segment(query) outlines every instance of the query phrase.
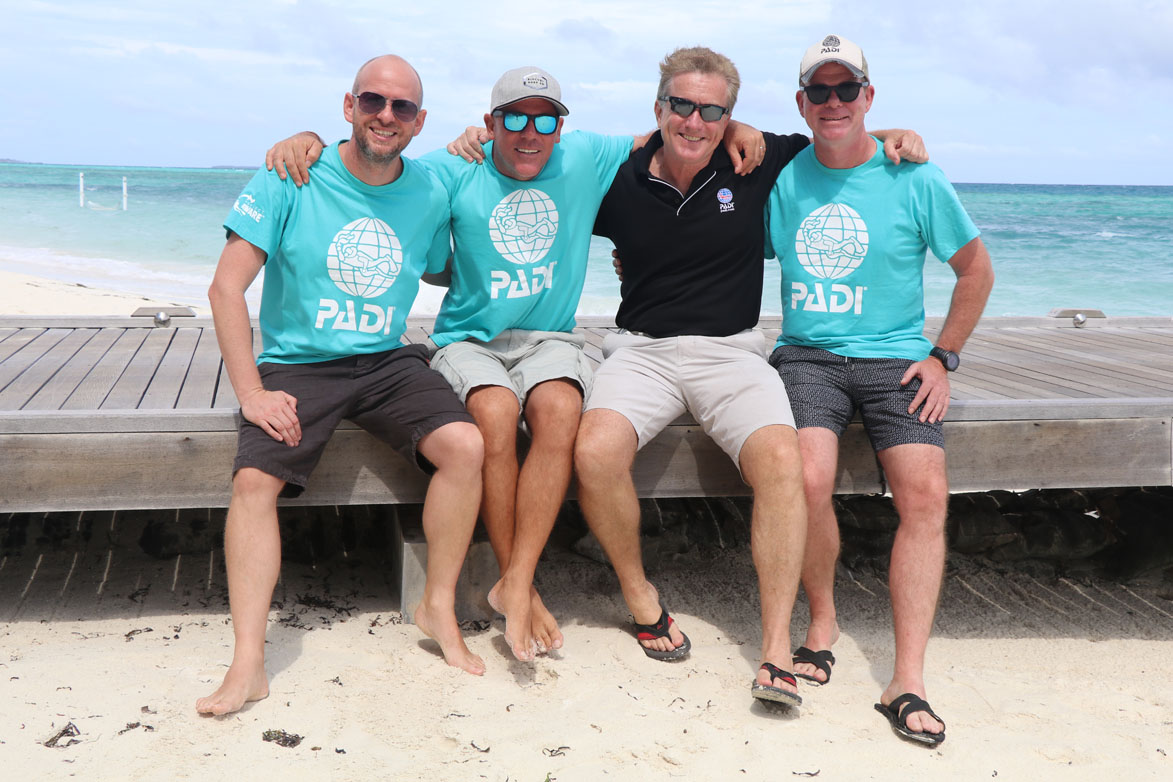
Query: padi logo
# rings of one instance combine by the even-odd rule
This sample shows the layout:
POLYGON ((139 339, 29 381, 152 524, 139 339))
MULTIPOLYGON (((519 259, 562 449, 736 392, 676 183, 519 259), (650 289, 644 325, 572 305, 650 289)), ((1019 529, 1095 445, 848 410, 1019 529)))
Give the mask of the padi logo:
POLYGON ((255 198, 248 194, 240 194, 232 210, 252 220, 257 223, 260 223, 264 216, 263 212, 255 206, 255 198))
POLYGON ((810 286, 802 282, 791 282, 790 306, 792 310, 799 310, 817 312, 840 313, 854 312, 857 316, 862 314, 864 293, 868 287, 862 286, 853 287, 840 283, 831 283, 829 293, 825 287, 825 283, 812 282, 810 286))
POLYGON ((829 35, 822 41, 822 53, 837 52, 841 44, 840 39, 834 35, 829 35))
POLYGON ((322 297, 319 306, 314 328, 324 329, 328 320, 333 320, 328 327, 334 330, 389 335, 393 322, 395 307, 391 306, 384 308, 371 303, 363 303, 361 314, 356 313, 355 300, 347 299, 342 302, 322 297))
POLYGON ((532 89, 543 90, 548 89, 548 81, 544 76, 539 73, 531 73, 522 78, 523 85, 532 89))
POLYGON ((717 193, 717 199, 719 202, 719 208, 721 213, 733 211, 735 207, 733 203, 733 192, 728 188, 721 188, 717 193))
POLYGON ((553 285, 555 261, 545 266, 532 267, 527 275, 525 267, 514 269, 515 279, 508 271, 500 270, 491 271, 490 283, 491 298, 496 299, 504 292, 507 299, 528 297, 536 295, 545 289, 552 289, 553 285))

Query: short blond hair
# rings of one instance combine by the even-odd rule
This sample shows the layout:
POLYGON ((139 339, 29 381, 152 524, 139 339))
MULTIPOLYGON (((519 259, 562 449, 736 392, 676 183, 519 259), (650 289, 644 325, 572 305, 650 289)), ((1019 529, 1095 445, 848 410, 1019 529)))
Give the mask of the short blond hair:
POLYGON ((740 85, 740 78, 737 68, 729 58, 706 47, 683 47, 675 50, 666 56, 659 65, 661 77, 657 90, 657 99, 666 97, 669 83, 675 76, 687 73, 697 73, 718 75, 724 78, 727 84, 727 109, 732 110, 737 99, 740 85))

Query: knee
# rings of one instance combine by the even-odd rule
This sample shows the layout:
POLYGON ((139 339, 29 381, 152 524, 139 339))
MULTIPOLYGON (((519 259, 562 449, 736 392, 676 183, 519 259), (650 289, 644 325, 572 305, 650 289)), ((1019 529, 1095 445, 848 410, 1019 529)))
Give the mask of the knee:
POLYGON ((285 485, 285 481, 259 469, 250 467, 243 467, 236 472, 233 478, 233 494, 234 498, 252 502, 270 500, 275 503, 278 496, 285 485))
POLYGON ((574 452, 575 469, 581 479, 588 481, 600 479, 623 470, 624 466, 619 458, 614 443, 599 430, 589 427, 584 427, 579 430, 575 443, 574 452))
POLYGON ((419 450, 438 470, 479 474, 483 465, 485 448, 482 436, 476 425, 463 422, 454 422, 443 426, 426 436, 420 443, 419 450))

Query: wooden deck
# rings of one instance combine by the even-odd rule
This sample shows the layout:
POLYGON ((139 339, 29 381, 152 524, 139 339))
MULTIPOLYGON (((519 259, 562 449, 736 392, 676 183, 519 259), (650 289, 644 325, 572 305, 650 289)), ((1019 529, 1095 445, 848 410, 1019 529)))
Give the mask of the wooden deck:
MULTIPOLYGON (((0 317, 0 512, 206 507, 224 507, 229 497, 229 469, 235 449, 237 404, 222 365, 210 319, 173 318, 170 326, 156 327, 151 318, 64 318, 0 317)), ((953 377, 953 402, 945 429, 953 491, 1173 484, 1173 319, 1091 319, 1080 330, 1068 319, 986 319, 964 350, 962 369, 953 377)), ((335 436, 299 505, 421 502, 426 482, 414 469, 363 431, 346 424, 335 436)), ((733 465, 690 420, 681 419, 641 452, 635 467, 636 488, 644 497, 746 494, 733 465)), ((882 477, 858 422, 843 437, 838 491, 851 493, 883 491, 882 477)), ((582 319, 590 356, 598 362, 609 319, 582 319)), ((425 340, 431 321, 411 319, 407 339, 425 340)), ((777 318, 761 322, 772 339, 780 325, 777 318)), ((928 325, 930 336, 940 325, 939 318, 928 325)))

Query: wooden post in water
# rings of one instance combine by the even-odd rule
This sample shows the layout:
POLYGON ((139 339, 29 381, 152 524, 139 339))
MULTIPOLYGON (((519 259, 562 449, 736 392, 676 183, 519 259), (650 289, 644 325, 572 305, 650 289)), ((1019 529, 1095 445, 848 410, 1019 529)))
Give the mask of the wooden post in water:
POLYGON ((84 172, 79 172, 79 206, 84 208, 85 204, 84 187, 84 172))
POLYGON ((122 207, 123 211, 127 211, 127 177, 123 175, 122 180, 122 207))

